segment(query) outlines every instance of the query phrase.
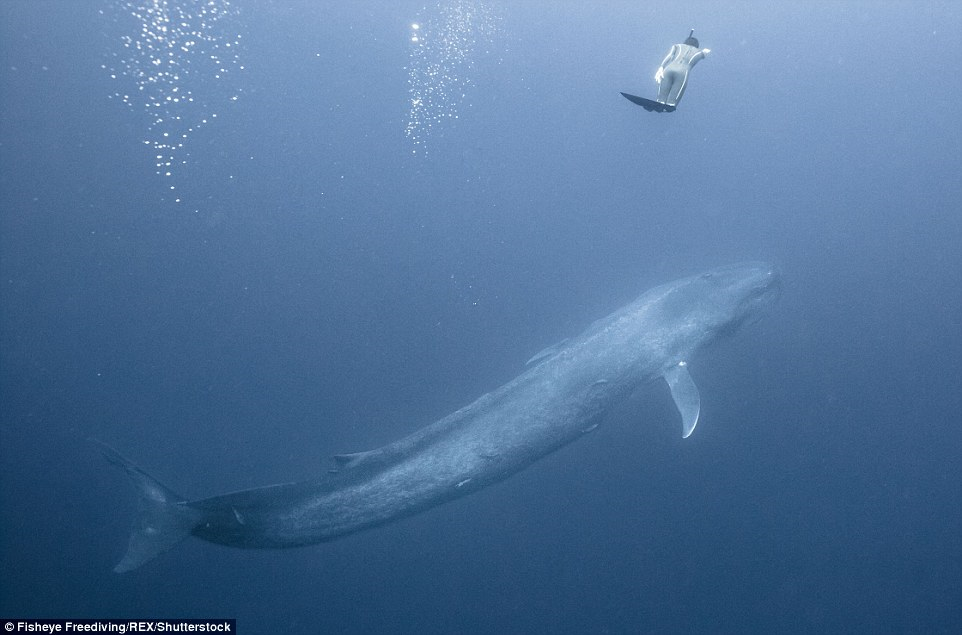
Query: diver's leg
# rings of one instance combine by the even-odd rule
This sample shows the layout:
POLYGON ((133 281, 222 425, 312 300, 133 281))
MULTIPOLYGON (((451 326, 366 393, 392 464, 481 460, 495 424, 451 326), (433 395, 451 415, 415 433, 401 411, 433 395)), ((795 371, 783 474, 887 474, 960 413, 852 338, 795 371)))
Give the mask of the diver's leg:
POLYGON ((688 76, 688 70, 673 72, 673 80, 669 94, 665 103, 675 107, 682 97, 686 88, 688 76))

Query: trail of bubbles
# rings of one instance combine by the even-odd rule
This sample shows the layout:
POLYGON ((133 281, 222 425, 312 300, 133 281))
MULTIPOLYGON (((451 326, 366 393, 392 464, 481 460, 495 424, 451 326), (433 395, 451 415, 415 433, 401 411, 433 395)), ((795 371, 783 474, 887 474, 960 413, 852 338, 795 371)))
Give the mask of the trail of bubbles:
POLYGON ((447 119, 458 119, 464 107, 469 106, 468 93, 473 83, 472 75, 478 55, 487 51, 491 46, 499 26, 499 18, 489 5, 478 0, 451 0, 437 4, 435 14, 411 24, 408 75, 410 108, 405 133, 413 145, 412 153, 427 152, 426 142, 433 129, 447 119))
POLYGON ((148 121, 143 143, 153 149, 157 174, 170 178, 187 164, 191 153, 186 148, 190 134, 217 117, 219 108, 237 100, 242 88, 233 76, 244 68, 240 61, 240 44, 242 36, 238 31, 238 10, 227 0, 116 0, 109 11, 100 11, 118 26, 122 33, 117 39, 121 49, 110 52, 108 62, 101 65, 121 87, 111 95, 133 109, 143 111, 148 121))

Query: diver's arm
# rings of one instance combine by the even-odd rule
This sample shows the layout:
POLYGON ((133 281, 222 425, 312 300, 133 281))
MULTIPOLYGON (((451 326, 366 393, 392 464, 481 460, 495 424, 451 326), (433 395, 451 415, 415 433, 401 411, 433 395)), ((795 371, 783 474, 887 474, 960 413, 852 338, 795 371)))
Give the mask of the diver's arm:
POLYGON ((678 45, 676 44, 671 46, 671 48, 661 63, 660 66, 662 69, 667 66, 670 61, 675 58, 676 54, 676 50, 678 49, 678 45))
POLYGON ((703 49, 700 49, 699 52, 692 56, 690 63, 689 61, 690 66, 694 66, 697 62, 705 58, 711 51, 707 48, 703 49))
POLYGON ((655 81, 660 84, 664 75, 664 70, 668 63, 675 57, 675 52, 678 45, 673 45, 669 52, 666 56, 661 63, 659 68, 656 72, 655 77, 655 81))

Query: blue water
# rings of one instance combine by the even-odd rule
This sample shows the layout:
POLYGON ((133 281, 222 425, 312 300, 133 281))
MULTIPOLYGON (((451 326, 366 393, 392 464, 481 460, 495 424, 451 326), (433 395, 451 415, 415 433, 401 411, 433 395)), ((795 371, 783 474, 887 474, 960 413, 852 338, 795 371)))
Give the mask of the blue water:
POLYGON ((162 89, 195 101, 148 107, 132 50, 145 37, 123 1, 0 1, 0 572, 0 615, 43 617, 236 617, 241 633, 376 633, 961 632, 962 614, 962 92, 962 7, 948 2, 692 3, 461 2, 236 1, 189 50, 171 49, 183 75, 162 89), (409 519, 323 545, 287 551, 241 551, 189 540, 135 572, 115 575, 137 502, 128 482, 85 439, 103 439, 188 498, 311 477, 329 468, 329 454, 377 448, 462 406, 520 373, 525 359, 662 282, 747 258, 776 262, 786 281, 781 301, 765 318, 690 363, 704 404, 698 430, 686 441, 664 385, 646 386, 594 433, 497 486, 409 519), (619 90, 653 97, 658 62, 691 28, 712 53, 695 68, 677 113, 648 113, 621 98, 619 90), (168 177, 154 150, 174 128, 189 130, 168 177), (417 63, 445 74, 428 108, 412 119, 412 96, 434 85, 417 63))

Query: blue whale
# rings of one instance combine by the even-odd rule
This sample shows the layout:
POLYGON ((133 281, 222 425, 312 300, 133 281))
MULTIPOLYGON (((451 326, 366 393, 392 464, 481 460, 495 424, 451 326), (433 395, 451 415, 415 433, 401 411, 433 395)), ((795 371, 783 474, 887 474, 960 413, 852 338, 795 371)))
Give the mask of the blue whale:
POLYGON ((320 543, 408 516, 499 482, 594 429, 608 410, 628 398, 637 386, 664 377, 681 416, 684 437, 690 436, 698 421, 701 397, 686 368, 690 358, 706 345, 754 319, 779 296, 779 276, 769 264, 753 262, 723 267, 653 288, 623 308, 592 324, 587 330, 534 356, 523 374, 459 410, 395 442, 374 450, 334 456, 333 470, 311 481, 273 485, 197 500, 185 500, 108 447, 102 447, 107 458, 125 468, 139 492, 139 508, 126 553, 114 570, 122 573, 137 568, 191 535, 214 543, 243 548, 282 548, 320 543))

